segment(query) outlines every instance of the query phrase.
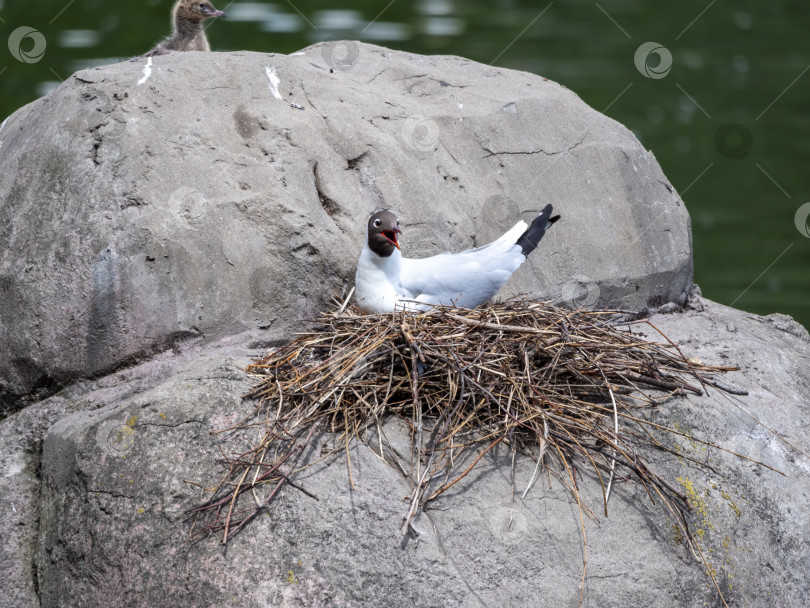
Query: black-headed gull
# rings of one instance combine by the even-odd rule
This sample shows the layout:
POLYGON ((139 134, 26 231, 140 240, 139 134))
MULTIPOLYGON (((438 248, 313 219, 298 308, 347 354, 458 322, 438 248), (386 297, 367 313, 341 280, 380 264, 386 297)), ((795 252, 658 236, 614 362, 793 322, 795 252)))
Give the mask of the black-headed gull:
POLYGON ((375 212, 369 220, 365 243, 359 258, 355 279, 356 297, 359 308, 366 313, 384 313, 402 309, 411 310, 423 310, 438 304, 472 308, 484 303, 493 297, 526 258, 537 246, 549 226, 558 220, 559 216, 551 217, 552 205, 548 204, 529 227, 524 221, 519 221, 500 238, 484 246, 457 253, 445 253, 422 259, 411 259, 402 257, 397 235, 401 234, 398 217, 389 210, 375 212))

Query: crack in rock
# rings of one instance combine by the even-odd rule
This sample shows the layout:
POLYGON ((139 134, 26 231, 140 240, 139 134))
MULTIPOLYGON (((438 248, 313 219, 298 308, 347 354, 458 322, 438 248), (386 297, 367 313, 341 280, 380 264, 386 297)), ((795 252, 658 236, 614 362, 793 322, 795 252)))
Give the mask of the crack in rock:
POLYGON ((484 157, 484 159, 500 155, 530 155, 543 154, 547 156, 553 156, 569 152, 579 146, 584 142, 586 135, 584 135, 578 142, 571 146, 562 150, 554 151, 548 151, 541 149, 530 151, 493 151, 482 144, 482 148, 489 154, 484 157))
POLYGON ((173 424, 162 424, 154 423, 150 422, 137 424, 134 428, 152 427, 165 428, 177 428, 184 425, 193 424, 200 424, 205 426, 206 422, 202 420, 195 420, 193 419, 180 422, 173 424))

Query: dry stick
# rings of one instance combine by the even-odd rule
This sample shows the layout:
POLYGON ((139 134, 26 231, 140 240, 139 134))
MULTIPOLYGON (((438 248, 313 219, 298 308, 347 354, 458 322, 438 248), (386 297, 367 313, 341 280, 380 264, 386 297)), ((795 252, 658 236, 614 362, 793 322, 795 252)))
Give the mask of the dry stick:
POLYGON ((706 379, 706 383, 711 385, 727 393, 740 396, 746 396, 750 394, 747 390, 738 388, 734 386, 719 380, 715 376, 711 376, 706 379))
POLYGON ((661 499, 663 503, 670 512, 673 518, 676 522, 679 528, 683 531, 686 541, 687 547, 690 551, 697 561, 701 561, 706 565, 704 560, 698 555, 695 549, 696 541, 691 533, 684 513, 676 503, 666 500, 666 496, 662 493, 658 487, 652 486, 661 499), (678 508, 673 508, 673 506, 678 508))
MULTIPOLYGON (((213 492, 214 496, 219 490, 226 482, 226 481, 231 475, 233 471, 233 467, 231 467, 221 478, 213 492)), ((229 460, 226 456, 221 446, 217 445, 218 448, 225 462, 229 462, 229 460)), ((197 509, 200 509, 206 507, 210 504, 212 504, 216 501, 212 498, 197 509)), ((194 510, 190 511, 185 512, 190 513, 194 511, 194 510)))
POLYGON ((541 439, 540 448, 540 452, 534 472, 521 498, 524 499, 535 482, 536 476, 545 454, 547 450, 548 441, 548 423, 547 418, 543 417, 544 433, 541 439))
MULTIPOLYGON (((608 389, 613 407, 614 419, 614 431, 615 441, 619 442, 618 430, 619 432, 618 409, 611 385, 600 365, 599 370, 603 378, 608 389)), ((607 518, 608 514, 607 507, 609 500, 615 473, 616 460, 614 456, 611 460, 610 475, 605 496, 605 515, 607 518)))
POLYGON ((235 503, 239 494, 240 488, 244 480, 250 469, 251 468, 246 466, 243 474, 233 493, 225 523, 224 534, 222 542, 225 544, 228 538, 228 533, 231 517, 235 503))
POLYGON ((354 293, 355 289, 355 285, 354 287, 353 285, 349 293, 337 312, 337 315, 341 315, 345 309, 354 293))
MULTIPOLYGON (((253 452, 259 448, 255 448, 239 455, 234 459, 227 456, 221 446, 217 445, 218 448, 222 457, 221 462, 226 463, 231 465, 228 472, 222 477, 214 492, 215 494, 225 484, 227 479, 232 476, 234 469, 239 468, 235 465, 240 462, 242 457, 253 452)), ((204 507, 208 505, 217 503, 217 499, 213 498, 202 505, 204 507)), ((227 501, 230 494, 224 499, 217 504, 223 504, 227 501)))
MULTIPOLYGON (((309 491, 301 485, 290 478, 290 476, 279 472, 279 476, 283 478, 285 482, 297 490, 301 492, 307 496, 317 501, 321 501, 318 496, 309 491)), ((301 469, 297 469, 292 472, 297 472, 301 469)))
POLYGON ((567 435, 569 440, 573 442, 579 449, 581 454, 585 456, 591 463, 595 472, 596 472, 603 495, 603 499, 606 505, 605 488, 604 482, 595 462, 591 457, 587 449, 565 425, 561 428, 567 435))
MULTIPOLYGON (((636 472, 640 480, 647 480, 655 486, 661 486, 669 492, 676 496, 685 503, 687 498, 666 481, 657 476, 651 477, 645 473, 646 467, 631 463, 628 459, 621 458, 617 455, 614 455, 618 463, 636 472)), ((567 437, 553 430, 548 434, 567 443, 568 439, 567 437)), ((596 446, 586 446, 588 450, 597 452, 607 457, 611 457, 611 455, 604 452, 596 446)), ((554 447, 557 447, 555 442, 554 447)))
POLYGON ((262 450, 260 454, 259 461, 256 466, 256 471, 253 480, 251 484, 251 491, 253 495, 254 499, 258 507, 261 503, 255 493, 255 489, 257 482, 257 478, 261 470, 261 466, 263 466, 263 460, 268 446, 265 443, 265 446, 262 450))
POLYGON ((469 473, 483 456, 491 449, 503 440, 505 436, 501 436, 493 442, 478 455, 470 466, 460 475, 451 482, 442 486, 432 494, 425 502, 429 502, 435 499, 442 493, 454 485, 469 473))
MULTIPOLYGON (((220 499, 212 500, 197 508, 189 511, 188 513, 199 513, 212 508, 216 508, 218 514, 221 507, 242 493, 241 488, 241 483, 233 490, 220 499)), ((294 446, 281 460, 274 463, 269 470, 257 478, 257 483, 275 474, 278 469, 294 451, 294 446)), ((236 460, 231 467, 231 473, 239 467, 235 466, 242 461, 236 460)), ((231 515, 233 511, 233 504, 232 503, 226 522, 227 525, 230 521, 231 515)), ((252 467, 252 463, 246 466, 246 473, 252 467)), ((224 480, 215 491, 216 493, 224 484, 224 480)), ((268 434, 268 438, 276 435, 268 434)), ((303 491, 309 495, 312 496, 309 492, 303 491)), ((244 489, 246 490, 251 486, 248 486, 244 489)), ((242 480, 245 479, 243 474, 242 480)))
POLYGON ((539 335, 543 334, 550 335, 556 335, 557 332, 540 330, 535 328, 522 327, 518 326, 506 325, 472 320, 452 313, 445 312, 444 315, 470 326, 474 328, 491 329, 499 331, 513 332, 533 334, 539 335))
MULTIPOLYGON (((409 374, 411 386, 413 423, 416 435, 415 443, 417 448, 417 452, 415 460, 416 474, 413 480, 411 504, 405 516, 401 532, 404 535, 409 527, 412 527, 412 519, 418 507, 422 483, 429 470, 429 466, 425 466, 424 475, 421 470, 422 452, 422 409, 419 405, 417 382, 418 384, 417 367, 417 351, 414 338, 406 321, 402 321, 400 325, 400 331, 408 343, 411 351, 411 369, 409 374)), ((412 470, 414 465, 412 453, 412 470)), ((404 364, 404 357, 401 357, 404 364)))
POLYGON ((712 570, 709 566, 709 563, 699 543, 696 542, 695 545, 700 554, 701 560, 704 566, 707 570, 707 574, 708 574, 725 608, 729 608, 721 591, 717 582, 716 577, 712 570))
POLYGON ((411 500, 408 510, 403 518, 403 523, 400 530, 402 536, 406 534, 409 528, 413 528, 418 533, 412 522, 418 508, 422 490, 428 470, 426 467, 423 473, 417 480, 412 490, 411 500))
MULTIPOLYGON (((295 446, 293 446, 282 459, 276 461, 270 465, 261 465, 269 467, 269 469, 256 478, 255 484, 259 484, 275 474, 279 468, 294 450, 295 446)), ((226 494, 224 498, 218 500, 213 500, 202 506, 205 507, 216 505, 222 506, 230 500, 233 492, 242 493, 238 485, 236 489, 226 494)), ((233 460, 231 470, 232 471, 239 469, 239 465, 248 469, 248 470, 256 464, 255 461, 249 461, 233 460)), ((225 484, 223 483, 220 487, 225 484)))
MULTIPOLYGON (((405 535, 410 526, 415 530, 412 521, 418 509, 422 497, 430 481, 425 479, 432 469, 435 448, 440 436, 445 436, 441 426, 450 421, 462 403, 463 395, 463 377, 459 368, 462 389, 459 394, 459 399, 455 408, 451 411, 446 409, 435 424, 428 442, 430 453, 421 475, 417 466, 417 480, 414 487, 409 508, 405 515, 401 529, 401 534, 405 535), (450 415, 446 416, 449 411, 450 415)), ((420 420, 419 442, 420 450, 416 459, 421 463, 421 417, 420 420)), ((412 347, 412 366, 416 365, 412 347)))
MULTIPOLYGON (((420 468, 422 463, 422 436, 423 430, 422 409, 419 403, 418 397, 416 357, 415 349, 411 349, 411 370, 410 374, 412 397, 413 401, 412 408, 415 416, 417 453, 415 465, 416 467, 416 480, 421 478, 420 468)), ((418 494, 418 484, 414 490, 418 494)))
POLYGON ((705 392, 706 388, 702 381, 698 376, 693 367, 690 361, 683 353, 678 345, 676 344, 657 327, 651 321, 647 320, 647 324, 657 331, 670 345, 673 348, 679 353, 688 366, 693 376, 695 376, 701 383, 705 392))
POLYGON ((436 432, 439 427, 440 422, 437 422, 428 443, 430 449, 430 453, 423 472, 419 477, 413 490, 413 494, 409 508, 404 518, 400 534, 405 535, 409 526, 418 532, 412 522, 420 504, 420 500, 433 476, 426 480, 432 469, 433 459, 434 456, 436 432))
MULTIPOLYGON (((298 453, 291 465, 291 470, 294 469, 297 463, 321 421, 316 421, 311 427, 303 443, 298 446, 298 453)), ((234 536, 235 534, 258 514, 261 508, 258 508, 249 515, 244 518, 232 532, 230 536, 224 540, 226 541, 234 536)), ((266 497, 262 506, 266 506, 281 489, 285 481, 289 481, 286 475, 282 477, 272 492, 266 497)))
MULTIPOLYGON (((717 449, 766 468, 785 477, 787 475, 783 472, 765 463, 720 446, 712 442, 698 438, 686 432, 662 425, 636 417, 629 413, 623 412, 621 417, 637 423, 642 428, 648 426, 655 429, 663 431, 669 434, 677 435, 689 440, 694 441, 703 445, 717 449)), ((713 472, 717 472, 710 465, 696 460, 682 454, 676 454, 680 457, 707 468, 713 472)), ((743 410, 741 410, 753 420, 771 432, 778 438, 780 437, 765 424, 760 422, 755 418, 743 410)), ((790 447, 803 454, 805 453, 789 443, 784 442, 790 447)), ((659 444, 658 447, 667 451, 673 453, 671 449, 659 444)), ((735 404, 735 407, 741 407, 735 404)), ((808 454, 804 454, 809 458, 808 454)))
POLYGON ((676 391, 676 394, 681 391, 688 391, 699 396, 703 394, 703 392, 696 388, 686 384, 682 385, 677 383, 661 380, 648 376, 626 372, 627 373, 616 373, 620 377, 632 381, 643 383, 657 388, 676 391))
POLYGON ((351 461, 349 447, 349 441, 347 437, 344 443, 345 447, 345 452, 346 456, 347 466, 349 477, 350 485, 353 491, 356 491, 356 487, 353 480, 351 461))

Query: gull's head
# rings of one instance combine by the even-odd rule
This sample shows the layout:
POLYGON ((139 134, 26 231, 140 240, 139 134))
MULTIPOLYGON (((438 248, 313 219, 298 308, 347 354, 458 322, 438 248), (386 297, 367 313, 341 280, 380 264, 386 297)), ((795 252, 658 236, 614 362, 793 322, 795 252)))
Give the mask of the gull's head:
POLYGON ((392 255, 395 249, 399 249, 400 246, 398 242, 397 235, 403 233, 399 227, 399 221, 396 215, 390 211, 386 210, 382 210, 374 213, 369 219, 367 236, 369 249, 381 257, 388 257, 392 255))

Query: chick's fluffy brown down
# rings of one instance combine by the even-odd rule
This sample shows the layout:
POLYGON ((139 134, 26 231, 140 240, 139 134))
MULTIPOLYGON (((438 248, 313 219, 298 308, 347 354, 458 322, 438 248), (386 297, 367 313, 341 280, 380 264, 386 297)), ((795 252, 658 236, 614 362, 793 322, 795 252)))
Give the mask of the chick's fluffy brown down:
POLYGON ((218 10, 209 1, 178 0, 172 11, 172 18, 173 32, 172 36, 161 42, 153 49, 144 55, 144 57, 163 54, 173 51, 210 51, 210 47, 202 25, 204 19, 226 16, 223 12, 218 10))

